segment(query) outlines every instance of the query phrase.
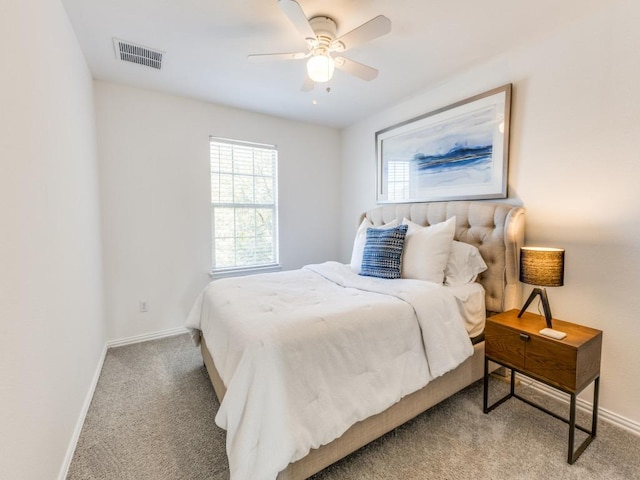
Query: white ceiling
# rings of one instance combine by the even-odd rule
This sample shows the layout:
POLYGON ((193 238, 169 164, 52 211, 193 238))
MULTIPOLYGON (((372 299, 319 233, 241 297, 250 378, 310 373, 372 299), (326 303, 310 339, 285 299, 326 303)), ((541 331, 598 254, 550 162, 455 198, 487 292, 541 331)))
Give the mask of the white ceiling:
POLYGON ((279 7, 277 0, 62 0, 70 18, 94 78, 175 94, 278 116, 338 127, 347 126, 385 107, 450 76, 534 40, 607 4, 608 0, 317 0, 297 0, 308 17, 326 14, 336 21, 340 36, 381 13, 392 21, 392 33, 345 52, 344 56, 379 69, 379 78, 367 83, 338 70, 332 80, 311 92, 301 92, 305 74, 305 60, 253 65, 247 61, 247 54, 306 51, 306 43, 279 7), (165 51, 162 70, 157 70, 116 60, 112 37, 165 51))

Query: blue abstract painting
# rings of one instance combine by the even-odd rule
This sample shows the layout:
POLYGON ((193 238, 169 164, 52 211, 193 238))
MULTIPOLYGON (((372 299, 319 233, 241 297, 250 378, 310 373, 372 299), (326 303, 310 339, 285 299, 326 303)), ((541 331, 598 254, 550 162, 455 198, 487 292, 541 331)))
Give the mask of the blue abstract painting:
POLYGON ((378 155, 378 202, 394 202, 504 197, 506 193, 506 161, 508 125, 508 90, 503 87, 500 91, 472 99, 384 130, 376 134, 378 155))

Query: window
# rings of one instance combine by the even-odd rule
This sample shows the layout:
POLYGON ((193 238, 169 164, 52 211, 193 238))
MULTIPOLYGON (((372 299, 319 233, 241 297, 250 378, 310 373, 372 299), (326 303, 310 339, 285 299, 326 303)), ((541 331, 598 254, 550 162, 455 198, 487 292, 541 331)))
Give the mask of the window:
POLYGON ((410 198, 409 187, 409 183, 410 161, 404 160, 391 159, 388 163, 388 179, 387 183, 388 189, 388 200, 400 200, 410 198))
POLYGON ((258 144, 210 137, 212 244, 213 272, 274 266, 278 265, 277 168, 277 150, 275 146, 258 144))

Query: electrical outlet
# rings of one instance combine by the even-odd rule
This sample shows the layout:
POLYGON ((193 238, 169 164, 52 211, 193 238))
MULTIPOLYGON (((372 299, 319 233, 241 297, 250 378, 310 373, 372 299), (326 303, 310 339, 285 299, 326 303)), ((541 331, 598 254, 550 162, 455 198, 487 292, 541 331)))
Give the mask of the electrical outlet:
POLYGON ((148 312, 148 302, 145 300, 140 300, 139 303, 139 310, 141 313, 145 313, 148 312))

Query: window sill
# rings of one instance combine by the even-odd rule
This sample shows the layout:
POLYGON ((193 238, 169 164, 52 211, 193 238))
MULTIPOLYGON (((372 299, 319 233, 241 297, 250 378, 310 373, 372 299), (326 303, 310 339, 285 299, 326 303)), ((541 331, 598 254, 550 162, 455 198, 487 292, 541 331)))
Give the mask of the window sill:
POLYGON ((239 268, 233 269, 222 270, 214 271, 210 272, 209 276, 214 279, 229 277, 242 276, 261 273, 267 273, 281 271, 282 269, 281 265, 277 264, 278 265, 273 265, 258 267, 239 268))

